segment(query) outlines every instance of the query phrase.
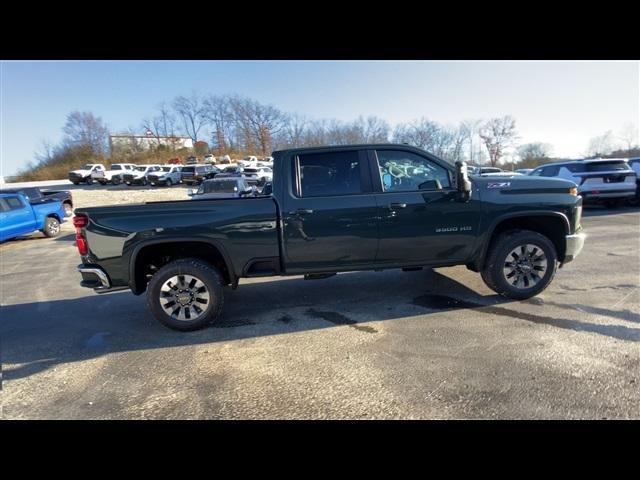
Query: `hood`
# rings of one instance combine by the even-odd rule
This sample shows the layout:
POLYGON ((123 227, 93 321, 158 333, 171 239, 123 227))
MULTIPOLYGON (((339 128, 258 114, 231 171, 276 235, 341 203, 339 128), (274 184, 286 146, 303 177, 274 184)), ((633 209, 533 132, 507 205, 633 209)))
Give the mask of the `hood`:
POLYGON ((497 192, 504 194, 530 194, 569 193, 569 189, 577 186, 574 182, 564 179, 523 175, 506 176, 502 175, 498 176, 479 176, 471 175, 470 177, 474 185, 481 190, 483 197, 484 193, 497 192))

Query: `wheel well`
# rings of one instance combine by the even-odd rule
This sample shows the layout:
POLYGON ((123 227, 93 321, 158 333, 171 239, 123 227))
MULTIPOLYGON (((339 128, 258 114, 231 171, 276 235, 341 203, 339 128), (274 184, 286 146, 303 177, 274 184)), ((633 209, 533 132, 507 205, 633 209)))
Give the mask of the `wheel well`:
POLYGON ((72 203, 72 201, 70 200, 65 200, 61 203, 65 204, 69 204, 67 205, 73 206, 72 203))
POLYGON ((484 267, 484 261, 491 245, 501 233, 511 230, 525 230, 534 231, 543 235, 550 239, 555 246, 557 255, 560 262, 564 260, 566 248, 567 223, 562 217, 556 216, 542 216, 527 216, 510 218, 502 221, 496 226, 491 235, 490 243, 481 260, 480 268, 484 267))
POLYGON ((160 268, 170 262, 182 258, 198 258, 207 262, 219 270, 224 280, 225 284, 231 284, 231 274, 222 254, 215 246, 209 243, 196 241, 190 242, 179 242, 172 242, 153 244, 142 248, 138 253, 135 259, 133 274, 133 278, 135 283, 133 290, 135 294, 142 294, 146 289, 147 284, 152 275, 160 268))
POLYGON ((56 214, 55 213, 51 213, 47 215, 47 218, 55 218, 58 222, 62 222, 61 221, 60 217, 56 214))

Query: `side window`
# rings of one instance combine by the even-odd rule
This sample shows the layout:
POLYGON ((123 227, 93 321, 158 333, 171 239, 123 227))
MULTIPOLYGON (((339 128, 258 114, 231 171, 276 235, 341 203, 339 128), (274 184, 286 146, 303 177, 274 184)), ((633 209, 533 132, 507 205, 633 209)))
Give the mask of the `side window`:
POLYGON ((298 159, 298 168, 300 183, 300 193, 302 197, 313 197, 357 194, 362 193, 360 165, 358 151, 353 151, 324 153, 300 155, 298 159))
POLYGON ((557 176, 559 171, 559 167, 557 166, 547 166, 549 167, 544 167, 542 170, 541 176, 548 177, 552 177, 557 176))
POLYGON ((24 203, 22 201, 19 197, 8 197, 5 199, 7 203, 10 210, 14 210, 19 209, 24 207, 24 203))
POLYGON ((10 209, 5 199, 4 198, 0 198, 0 212, 5 212, 10 210, 10 209))
POLYGON ((543 169, 539 168, 541 169, 536 169, 529 174, 529 175, 534 176, 541 176, 542 172, 543 169))
POLYGON ((116 170, 120 170, 123 168, 119 165, 113 165, 111 169, 115 171, 116 170))
POLYGON ((426 158, 410 152, 391 150, 377 150, 378 165, 384 192, 406 191, 431 190, 450 187, 450 180, 448 170, 426 158))

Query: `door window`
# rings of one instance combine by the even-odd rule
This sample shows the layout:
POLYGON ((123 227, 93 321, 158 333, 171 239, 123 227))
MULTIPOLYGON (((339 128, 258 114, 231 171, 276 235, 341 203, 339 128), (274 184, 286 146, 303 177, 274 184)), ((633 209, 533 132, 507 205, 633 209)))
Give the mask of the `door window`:
POLYGON ((322 153, 301 155, 298 158, 299 192, 300 196, 307 197, 336 196, 362 193, 360 164, 358 150, 351 151, 322 153))
POLYGON ((8 205, 10 210, 12 210, 19 209, 24 207, 24 205, 21 199, 17 197, 8 197, 5 199, 8 205))
POLYGON ((448 170, 426 158, 410 152, 391 150, 376 150, 383 191, 388 192, 431 190, 450 187, 450 180, 448 170))

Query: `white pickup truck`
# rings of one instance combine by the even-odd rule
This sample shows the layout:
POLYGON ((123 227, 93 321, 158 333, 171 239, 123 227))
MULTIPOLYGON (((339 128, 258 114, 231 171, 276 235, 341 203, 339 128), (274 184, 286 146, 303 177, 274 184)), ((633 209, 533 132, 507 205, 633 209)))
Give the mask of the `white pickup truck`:
POLYGON ((71 182, 75 185, 77 185, 82 182, 83 182, 89 185, 93 183, 92 175, 97 172, 106 170, 103 164, 87 164, 76 170, 69 172, 68 177, 71 182))
POLYGON ((91 176, 93 180, 98 182, 103 185, 105 185, 110 182, 116 185, 121 183, 121 174, 127 173, 134 170, 137 166, 135 164, 125 163, 120 163, 118 164, 112 164, 109 170, 99 170, 92 173, 91 176), (114 174, 116 178, 114 181, 114 174))

